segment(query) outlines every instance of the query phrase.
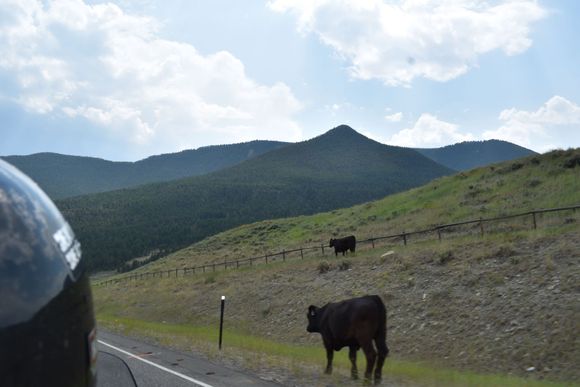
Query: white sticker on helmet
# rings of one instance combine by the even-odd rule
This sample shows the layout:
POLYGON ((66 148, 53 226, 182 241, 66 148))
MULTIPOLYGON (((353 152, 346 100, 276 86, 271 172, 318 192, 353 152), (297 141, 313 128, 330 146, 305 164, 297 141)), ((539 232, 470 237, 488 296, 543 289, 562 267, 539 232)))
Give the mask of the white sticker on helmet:
POLYGON ((76 240, 73 232, 67 222, 58 231, 53 234, 53 238, 59 247, 61 251, 65 256, 65 258, 71 270, 74 270, 78 264, 81 258, 81 250, 80 243, 76 240))
POLYGON ((65 253, 73 243, 74 239, 74 235, 69 225, 66 222, 58 231, 53 234, 53 237, 59 246, 61 251, 65 253))
POLYGON ((74 270, 78 264, 81 258, 81 247, 79 242, 75 240, 73 247, 65 254, 65 257, 70 266, 71 270, 74 270))

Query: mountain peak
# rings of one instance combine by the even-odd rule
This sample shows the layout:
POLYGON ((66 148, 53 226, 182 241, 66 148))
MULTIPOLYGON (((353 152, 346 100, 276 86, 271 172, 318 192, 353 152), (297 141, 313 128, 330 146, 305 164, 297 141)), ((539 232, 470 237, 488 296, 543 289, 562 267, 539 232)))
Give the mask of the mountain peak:
POLYGON ((352 134, 354 133, 359 134, 359 133, 349 126, 344 124, 342 124, 328 131, 326 134, 352 134))
POLYGON ((313 139, 316 142, 323 139, 326 141, 330 141, 335 142, 368 140, 370 140, 349 126, 344 124, 336 127, 317 137, 313 139))

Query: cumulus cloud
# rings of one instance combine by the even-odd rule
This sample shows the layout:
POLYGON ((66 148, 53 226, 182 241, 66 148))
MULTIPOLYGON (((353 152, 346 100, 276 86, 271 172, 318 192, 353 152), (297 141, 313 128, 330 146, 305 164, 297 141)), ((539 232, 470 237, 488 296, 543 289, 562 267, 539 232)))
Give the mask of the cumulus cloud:
POLYGON ((399 112, 388 115, 387 115, 384 117, 386 121, 391 122, 399 122, 401 121, 403 117, 403 113, 402 112, 399 112))
POLYGON ((468 0, 424 1, 420 0, 404 0, 388 3, 382 0, 271 0, 268 4, 273 11, 291 13, 297 17, 299 30, 304 34, 313 33, 325 44, 331 47, 350 64, 349 71, 352 77, 365 80, 378 79, 390 86, 408 86, 417 76, 437 81, 446 81, 458 77, 477 65, 478 56, 496 50, 501 50, 507 55, 520 54, 531 46, 530 30, 533 23, 545 17, 548 13, 534 0, 501 0, 492 2, 468 0))
POLYGON ((566 139, 574 144, 580 142, 580 105, 556 95, 551 98, 535 111, 518 110, 514 108, 503 110, 499 115, 499 120, 505 122, 500 127, 494 130, 485 131, 482 135, 484 139, 501 139, 519 144, 541 152, 557 147, 565 148, 567 144, 557 139, 566 139))
POLYGON ((155 19, 129 14, 113 3, 89 5, 80 0, 5 0, 0 3, 0 52, 0 79, 13 79, 10 85, 0 90, 0 97, 18 104, 33 113, 87 121, 102 128, 110 141, 144 149, 153 146, 168 151, 204 145, 199 142, 201 135, 213 142, 232 142, 263 138, 293 141, 301 139, 301 130, 293 118, 302 106, 288 86, 281 82, 270 85, 259 84, 247 76, 242 62, 226 50, 204 55, 188 44, 160 38, 160 25, 155 19))
POLYGON ((499 121, 503 123, 496 129, 485 131, 476 135, 460 130, 458 125, 441 120, 429 113, 424 113, 418 118, 413 127, 400 130, 389 138, 384 139, 387 144, 409 147, 439 147, 463 141, 498 139, 507 141, 541 152, 556 148, 566 148, 572 144, 580 144, 580 105, 556 94, 535 111, 529 111, 512 108, 501 111, 498 117, 499 121))
POLYGON ((415 123, 413 127, 404 129, 387 139, 386 144, 395 145, 406 147, 439 147, 459 142, 475 140, 475 136, 470 133, 461 133, 457 125, 440 120, 435 116, 424 112, 415 123))

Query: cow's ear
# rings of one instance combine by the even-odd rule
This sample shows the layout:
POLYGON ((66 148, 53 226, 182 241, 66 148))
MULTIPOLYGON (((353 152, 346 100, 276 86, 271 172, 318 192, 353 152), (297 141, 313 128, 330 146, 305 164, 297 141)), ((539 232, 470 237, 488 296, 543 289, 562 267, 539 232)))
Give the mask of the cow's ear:
POLYGON ((313 305, 310 305, 308 309, 309 315, 314 316, 316 313, 317 307, 313 305))

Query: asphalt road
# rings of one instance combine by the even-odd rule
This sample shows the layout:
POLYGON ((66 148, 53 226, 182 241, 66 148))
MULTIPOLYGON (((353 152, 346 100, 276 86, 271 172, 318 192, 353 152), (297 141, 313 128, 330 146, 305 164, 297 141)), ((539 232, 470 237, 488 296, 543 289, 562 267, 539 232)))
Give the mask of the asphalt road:
POLYGON ((203 387, 248 386, 271 387, 281 385, 263 380, 251 375, 225 368, 193 355, 178 352, 101 330, 98 334, 98 347, 99 351, 98 364, 98 387, 124 387, 129 386, 148 387, 166 386, 185 387, 199 386, 203 387), (131 373, 127 372, 127 368, 131 369, 131 373))

